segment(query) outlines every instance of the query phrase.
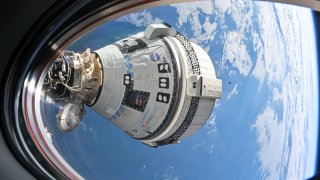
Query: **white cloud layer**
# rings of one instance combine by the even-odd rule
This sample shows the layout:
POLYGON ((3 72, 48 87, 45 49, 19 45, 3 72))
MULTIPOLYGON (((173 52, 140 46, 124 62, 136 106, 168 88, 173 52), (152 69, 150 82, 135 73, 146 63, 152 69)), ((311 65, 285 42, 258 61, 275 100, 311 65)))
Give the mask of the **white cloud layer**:
POLYGON ((262 3, 257 4, 260 11, 258 15, 258 21, 261 28, 260 37, 256 31, 253 35, 255 47, 258 52, 258 58, 252 74, 259 82, 261 88, 262 84, 266 84, 274 94, 269 98, 269 102, 265 109, 257 116, 256 121, 252 127, 256 130, 258 136, 257 141, 260 146, 258 156, 261 163, 260 169, 265 179, 304 179, 305 162, 308 130, 308 123, 310 120, 312 96, 312 87, 310 81, 313 73, 310 66, 315 59, 313 52, 304 49, 312 49, 310 43, 306 37, 314 32, 306 32, 304 21, 306 17, 310 17, 310 10, 302 9, 295 7, 290 7, 279 4, 275 5, 276 13, 273 9, 272 4, 262 3), (283 109, 283 116, 274 105, 276 102, 280 102, 283 109))

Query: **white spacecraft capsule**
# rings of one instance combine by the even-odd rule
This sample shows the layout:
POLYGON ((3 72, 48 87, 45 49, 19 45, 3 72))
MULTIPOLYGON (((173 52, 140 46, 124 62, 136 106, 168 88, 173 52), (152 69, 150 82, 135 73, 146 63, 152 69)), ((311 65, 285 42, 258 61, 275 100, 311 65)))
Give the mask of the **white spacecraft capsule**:
POLYGON ((185 37, 167 24, 150 24, 145 31, 121 40, 92 52, 88 50, 81 54, 68 51, 64 51, 55 61, 48 72, 47 78, 51 87, 45 87, 46 93, 56 101, 60 101, 63 107, 57 115, 57 122, 61 131, 70 131, 77 127, 83 116, 83 104, 89 106, 96 112, 103 116, 132 137, 147 145, 155 147, 179 142, 181 138, 191 135, 204 125, 208 119, 215 104, 215 100, 221 98, 222 88, 222 81, 216 77, 215 70, 208 54, 199 46, 191 42, 185 37))

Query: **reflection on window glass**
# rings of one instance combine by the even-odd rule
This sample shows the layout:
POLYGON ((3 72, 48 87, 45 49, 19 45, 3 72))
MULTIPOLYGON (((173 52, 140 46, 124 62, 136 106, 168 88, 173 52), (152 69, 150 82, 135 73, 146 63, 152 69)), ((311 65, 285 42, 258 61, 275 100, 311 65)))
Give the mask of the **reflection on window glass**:
MULTIPOLYGON (((318 98, 317 56, 314 24, 311 10, 299 7, 263 2, 231 1, 211 1, 189 2, 156 7, 132 13, 99 26, 71 44, 51 67, 50 72, 44 79, 43 89, 46 93, 46 98, 42 98, 41 114, 48 137, 56 150, 67 163, 84 178, 91 179, 188 179, 274 179, 302 179, 314 175, 317 144, 318 98), (180 98, 179 91, 182 83, 190 83, 190 89, 185 92, 201 96, 206 96, 207 100, 191 99, 188 108, 192 110, 192 103, 211 103, 210 109, 196 107, 196 112, 209 111, 206 123, 192 126, 199 131, 178 143, 171 136, 155 145, 147 142, 143 144, 139 140, 161 132, 152 128, 152 121, 141 122, 141 127, 136 127, 131 118, 125 119, 126 127, 116 120, 119 116, 130 117, 138 113, 145 113, 143 119, 166 118, 166 114, 160 114, 165 107, 169 117, 177 111, 180 98), (174 49, 175 45, 180 43, 181 48, 188 48, 186 44, 195 44, 192 48, 200 61, 203 56, 199 56, 200 51, 209 55, 214 68, 200 64, 197 70, 192 63, 190 71, 195 72, 188 82, 177 81, 182 65, 178 63, 182 57, 174 49), (170 26, 182 35, 180 39, 156 42, 152 44, 140 36, 150 24, 163 24, 164 28, 170 26), (86 64, 88 76, 93 67, 101 69, 84 84, 77 79, 83 74, 82 70, 71 78, 70 73, 76 74, 77 63, 72 64, 62 59, 75 58, 71 52, 78 53, 84 60, 88 57, 96 59, 92 64, 86 64), (222 99, 210 102, 210 90, 206 91, 213 81, 218 83, 218 79, 222 80, 222 99), (112 104, 99 103, 99 98, 117 98, 118 94, 124 95, 120 108, 115 110, 112 104), (104 85, 102 79, 114 79, 118 73, 122 73, 119 88, 114 84, 104 85), (136 88, 148 83, 140 80, 148 77, 153 85, 146 89, 136 88), (113 59, 107 65, 100 62, 102 55, 113 59), (211 77, 216 74, 216 78, 199 77, 197 73, 199 69, 211 77), (152 72, 147 72, 145 67, 147 63, 154 65, 152 72), (84 94, 76 90, 75 84, 86 89, 84 94), (152 110, 148 108, 151 103, 161 104, 152 110), (107 46, 111 50, 103 54, 99 51, 107 46), (128 69, 125 74, 121 70, 122 65, 128 69), (57 127, 57 115, 62 123, 57 127), (102 75, 101 70, 108 70, 108 74, 102 75), (120 55, 124 57, 125 61, 119 60, 120 55), (155 77, 149 77, 154 71, 155 77), (118 91, 111 91, 114 86, 118 91), (160 146, 155 149, 149 146, 160 146), (161 90, 156 91, 153 87, 161 90)), ((189 111, 183 112, 186 117, 193 112, 189 111)), ((214 92, 212 97, 219 97, 218 92, 214 92)), ((194 112, 193 116, 201 116, 202 114, 194 112)), ((159 121, 156 127, 162 127, 159 121)), ((186 130, 184 136, 190 135, 186 130)))

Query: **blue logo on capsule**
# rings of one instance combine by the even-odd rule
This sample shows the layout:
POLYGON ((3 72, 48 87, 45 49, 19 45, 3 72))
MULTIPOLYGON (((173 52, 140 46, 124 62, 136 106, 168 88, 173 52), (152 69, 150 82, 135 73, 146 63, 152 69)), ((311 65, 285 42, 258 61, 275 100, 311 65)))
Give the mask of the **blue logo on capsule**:
POLYGON ((151 52, 149 56, 150 60, 155 61, 159 61, 160 59, 160 55, 157 53, 152 52, 152 54, 151 52))

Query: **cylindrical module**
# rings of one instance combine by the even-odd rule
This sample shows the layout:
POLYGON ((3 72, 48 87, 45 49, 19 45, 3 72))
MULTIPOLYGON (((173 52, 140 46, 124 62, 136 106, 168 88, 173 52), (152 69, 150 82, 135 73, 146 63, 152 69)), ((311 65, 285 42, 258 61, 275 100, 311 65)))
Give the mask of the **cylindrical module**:
POLYGON ((216 99, 221 97, 221 81, 216 79, 215 71, 210 58, 202 48, 195 44, 189 42, 185 37, 178 33, 173 29, 163 24, 154 24, 147 27, 146 31, 119 41, 95 51, 99 55, 103 68, 103 84, 100 96, 97 101, 91 108, 105 117, 132 137, 137 139, 151 146, 156 146, 174 143, 178 141, 181 137, 190 135, 203 126, 209 117, 211 113, 216 99))
POLYGON ((179 142, 180 138, 191 135, 204 125, 211 113, 216 99, 221 98, 222 86, 222 81, 216 78, 215 70, 208 54, 199 46, 191 42, 167 24, 150 24, 145 31, 121 40, 97 50, 92 53, 88 50, 81 54, 64 51, 51 68, 47 77, 50 87, 46 88, 50 97, 58 97, 65 107, 57 116, 57 121, 61 131, 71 131, 79 124, 83 114, 83 104, 87 105, 110 121, 132 137, 150 146, 155 147, 179 142), (78 115, 80 118, 71 118, 78 115))

